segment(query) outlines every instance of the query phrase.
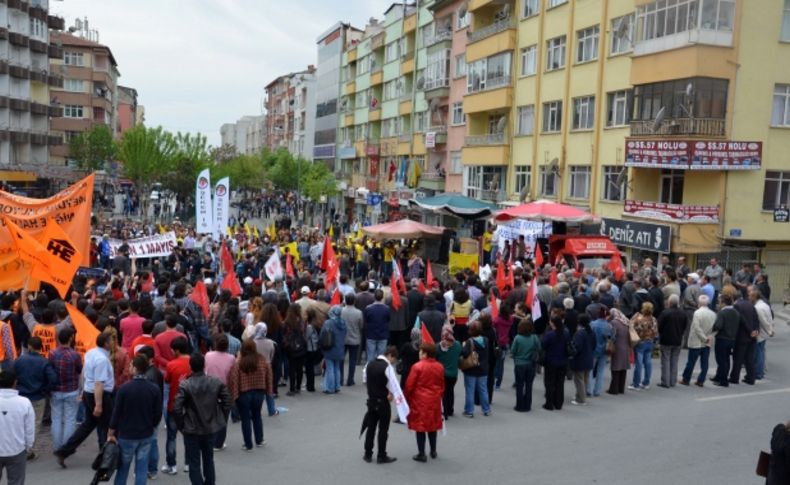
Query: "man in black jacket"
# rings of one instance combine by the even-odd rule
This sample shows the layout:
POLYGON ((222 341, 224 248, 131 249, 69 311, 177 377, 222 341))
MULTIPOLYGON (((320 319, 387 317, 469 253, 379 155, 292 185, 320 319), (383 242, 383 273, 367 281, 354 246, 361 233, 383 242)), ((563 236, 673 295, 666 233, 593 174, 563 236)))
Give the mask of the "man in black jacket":
POLYGON ((162 416, 162 395, 160 389, 145 376, 150 364, 146 356, 136 355, 132 362, 134 376, 130 381, 120 387, 116 396, 108 433, 108 441, 118 442, 121 452, 121 456, 116 478, 116 483, 126 483, 132 460, 135 460, 135 473, 137 477, 150 476, 148 464, 152 442, 156 441, 156 430, 162 416))
POLYGON ((733 355, 733 366, 729 378, 729 382, 733 384, 738 384, 742 366, 746 368, 746 374, 742 382, 753 386, 755 382, 755 359, 756 339, 759 334, 759 320, 753 304, 747 298, 740 298, 734 305, 735 310, 739 313, 741 317, 736 339, 735 347, 733 355))
POLYGON ((419 281, 418 279, 412 279, 410 283, 410 288, 406 294, 407 304, 406 324, 408 329, 411 329, 414 325, 417 315, 422 311, 424 296, 418 289, 419 281))
POLYGON ((669 307, 663 311, 658 319, 659 342, 661 347, 661 382, 658 386, 666 388, 673 387, 677 384, 678 370, 678 363, 683 336, 687 323, 687 318, 685 313, 679 307, 679 297, 675 294, 669 296, 668 303, 669 307))
POLYGON ((368 391, 367 410, 363 424, 363 430, 367 429, 364 447, 365 452, 363 458, 368 463, 372 462, 373 442, 378 427, 378 450, 377 463, 382 464, 395 462, 396 458, 387 455, 386 448, 391 413, 390 402, 393 397, 388 388, 388 383, 391 379, 397 387, 397 378, 392 367, 398 359, 397 347, 391 346, 386 349, 384 353, 368 363, 364 372, 364 378, 368 391))
POLYGON ((428 331, 435 342, 441 342, 441 331, 446 319, 446 315, 443 312, 436 310, 436 298, 431 294, 424 297, 424 310, 418 314, 421 323, 425 325, 428 331))
POLYGON ((723 307, 719 311, 713 329, 717 333, 714 348, 717 367, 716 375, 711 379, 716 386, 726 387, 729 385, 728 374, 730 370, 730 356, 733 351, 740 326, 741 314, 732 306, 733 302, 731 296, 727 294, 722 294, 721 299, 723 307))
POLYGON ((654 307, 653 314, 656 319, 658 319, 664 310, 664 295, 659 285, 659 281, 657 277, 653 275, 649 279, 648 297, 654 307))
POLYGON ((215 485, 215 475, 213 455, 214 434, 226 425, 228 415, 233 404, 227 388, 219 380, 204 373, 205 359, 201 354, 193 354, 190 359, 191 376, 181 382, 173 407, 173 412, 180 431, 183 433, 184 439, 186 461, 189 468, 189 475, 192 485, 215 485), (201 459, 203 469, 201 474, 201 459))

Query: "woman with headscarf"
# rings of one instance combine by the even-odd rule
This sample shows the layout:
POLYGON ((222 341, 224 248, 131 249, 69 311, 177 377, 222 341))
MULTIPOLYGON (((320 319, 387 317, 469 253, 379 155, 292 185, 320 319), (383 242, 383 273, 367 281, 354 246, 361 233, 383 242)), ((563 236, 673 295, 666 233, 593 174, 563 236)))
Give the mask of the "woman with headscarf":
POLYGON ((612 326, 614 336, 613 339, 614 344, 611 356, 611 382, 607 393, 613 395, 620 394, 624 394, 627 371, 630 367, 629 362, 630 343, 629 330, 629 321, 625 315, 617 309, 614 308, 609 311, 609 319, 612 326))
POLYGON ((437 360, 444 366, 444 391, 442 401, 444 415, 445 419, 454 414, 454 389, 458 376, 458 362, 461 352, 461 345, 454 339, 453 328, 450 324, 446 324, 442 327, 441 334, 441 339, 437 351, 437 360))
POLYGON ((436 445, 437 431, 442 428, 442 397, 444 393, 444 367, 436 359, 436 345, 428 343, 421 343, 419 350, 419 361, 411 368, 404 390, 404 394, 409 405, 408 428, 416 432, 418 454, 413 457, 414 461, 426 462, 425 446, 426 434, 430 445, 430 455, 434 460, 437 456, 436 445))
POLYGON ((258 351, 254 340, 246 340, 242 345, 240 355, 236 360, 231 369, 228 381, 228 389, 239 410, 244 444, 242 450, 249 452, 253 450, 252 436, 254 432, 255 446, 262 447, 265 443, 263 435, 263 424, 261 414, 263 403, 266 395, 271 394, 273 386, 272 371, 270 365, 258 351))
MULTIPOLYGON (((252 340, 254 342, 257 352, 271 365, 275 352, 275 345, 273 341, 267 337, 268 327, 266 323, 262 322, 258 322, 254 327, 254 332, 252 340)), ((266 400, 268 415, 273 416, 280 414, 276 407, 274 398, 276 390, 273 385, 271 389, 266 391, 266 400)))

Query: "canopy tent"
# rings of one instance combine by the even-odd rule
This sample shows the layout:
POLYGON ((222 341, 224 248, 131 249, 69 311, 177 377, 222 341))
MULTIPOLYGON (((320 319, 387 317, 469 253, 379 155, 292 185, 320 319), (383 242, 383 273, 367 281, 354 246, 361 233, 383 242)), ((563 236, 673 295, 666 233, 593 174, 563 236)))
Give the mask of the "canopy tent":
POLYGON ((490 216, 496 209, 496 205, 484 202, 458 194, 446 193, 432 197, 408 200, 410 204, 432 212, 450 215, 465 219, 475 219, 490 216))
POLYGON ((403 219, 398 221, 365 227, 362 230, 368 235, 376 239, 409 239, 427 237, 438 237, 442 235, 444 231, 444 227, 427 225, 407 219, 403 219))
POLYGON ((582 209, 568 205, 554 202, 549 200, 542 199, 539 200, 503 210, 496 213, 495 220, 501 222, 509 221, 515 219, 520 219, 538 221, 577 222, 591 222, 597 220, 596 216, 582 209))

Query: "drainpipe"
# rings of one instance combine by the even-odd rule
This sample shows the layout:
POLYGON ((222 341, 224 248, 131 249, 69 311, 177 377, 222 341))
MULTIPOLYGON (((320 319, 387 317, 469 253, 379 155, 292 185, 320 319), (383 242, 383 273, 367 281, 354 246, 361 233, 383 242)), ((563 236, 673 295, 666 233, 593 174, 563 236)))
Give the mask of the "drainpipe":
MULTIPOLYGON (((562 180, 562 176, 568 176, 564 173, 567 163, 566 157, 567 149, 567 144, 573 112, 572 103, 570 97, 570 81, 573 62, 573 41, 569 42, 566 40, 566 54, 564 78, 565 85, 564 88, 563 100, 564 121, 562 124, 562 134, 561 151, 559 159, 560 183, 558 189, 557 201, 563 203, 563 188, 565 184, 562 180)), ((571 0, 568 18, 566 39, 574 33, 573 27, 577 0, 571 0)))
POLYGON ((602 28, 600 33, 597 72, 597 85, 595 97, 598 108, 595 113, 595 128, 594 145, 592 149, 591 170, 592 178, 591 185, 591 196, 590 205, 591 213, 595 214, 598 208, 598 202, 600 198, 601 186, 603 182, 600 178, 601 171, 600 160, 600 140, 602 135, 603 125, 603 83, 606 60, 606 48, 608 44, 608 31, 605 27, 607 24, 609 2, 603 1, 602 7, 600 24, 602 28))

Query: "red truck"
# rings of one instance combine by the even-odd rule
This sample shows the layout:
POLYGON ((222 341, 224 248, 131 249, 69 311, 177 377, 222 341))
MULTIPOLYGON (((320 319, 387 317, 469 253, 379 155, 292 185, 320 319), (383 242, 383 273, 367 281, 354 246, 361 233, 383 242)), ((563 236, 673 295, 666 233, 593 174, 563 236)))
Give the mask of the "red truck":
MULTIPOLYGON (((613 254, 620 252, 608 236, 592 235, 551 235, 548 240, 549 252, 548 262, 554 264, 563 259, 569 267, 579 271, 581 263, 585 268, 599 268, 608 263, 613 254)), ((621 254, 623 267, 627 268, 625 256, 621 254)))

